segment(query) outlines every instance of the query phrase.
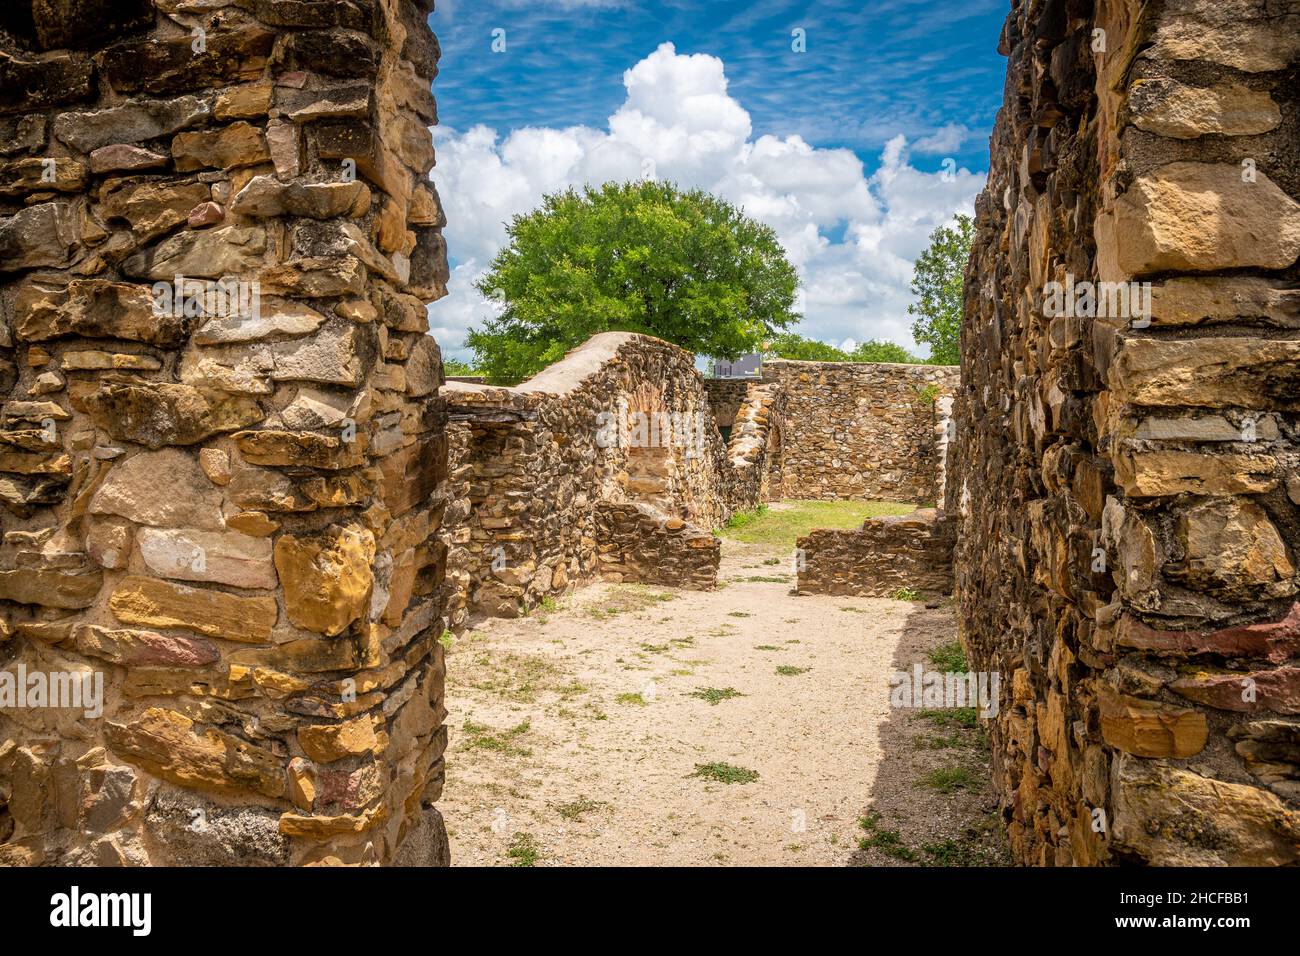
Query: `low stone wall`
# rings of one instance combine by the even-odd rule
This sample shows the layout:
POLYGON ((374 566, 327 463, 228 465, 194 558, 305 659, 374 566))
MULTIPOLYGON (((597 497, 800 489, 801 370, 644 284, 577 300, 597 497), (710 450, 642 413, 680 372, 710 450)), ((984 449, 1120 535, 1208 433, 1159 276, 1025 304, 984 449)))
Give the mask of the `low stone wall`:
POLYGON ((445 387, 451 439, 450 498, 442 535, 449 548, 448 609, 453 625, 459 627, 473 614, 511 616, 523 613, 549 595, 559 595, 602 575, 694 587, 713 586, 713 575, 702 573, 700 547, 682 551, 672 540, 700 541, 737 509, 757 506, 767 466, 768 413, 775 396, 760 392, 748 403, 729 452, 715 427, 707 393, 689 352, 660 340, 630 333, 604 333, 595 337, 534 378, 512 389, 451 382, 445 387), (598 516, 607 503, 644 506, 619 512, 621 520, 598 516), (637 530, 646 532, 646 542, 635 544, 637 530), (662 547, 661 561, 649 560, 662 547))
POLYGON ((797 541, 797 589, 800 593, 890 597, 903 588, 928 596, 950 595, 953 585, 952 555, 955 538, 955 525, 951 518, 933 509, 923 509, 907 515, 867 519, 861 528, 843 530, 817 529, 797 541))
POLYGON ((910 502, 930 502, 939 500, 939 458, 935 432, 940 416, 935 404, 955 389, 959 370, 953 366, 771 360, 763 364, 763 380, 780 386, 785 400, 784 430, 781 436, 781 482, 773 497, 828 499, 864 498, 910 502))
POLYGON ((721 542, 711 533, 688 524, 680 518, 669 517, 651 506, 634 502, 602 502, 596 506, 596 524, 600 575, 603 580, 685 587, 706 590, 715 586, 721 553, 721 542))
POLYGON ((753 382, 748 379, 710 379, 704 379, 704 383, 716 424, 721 428, 729 428, 733 425, 737 412, 745 401, 749 389, 753 382))

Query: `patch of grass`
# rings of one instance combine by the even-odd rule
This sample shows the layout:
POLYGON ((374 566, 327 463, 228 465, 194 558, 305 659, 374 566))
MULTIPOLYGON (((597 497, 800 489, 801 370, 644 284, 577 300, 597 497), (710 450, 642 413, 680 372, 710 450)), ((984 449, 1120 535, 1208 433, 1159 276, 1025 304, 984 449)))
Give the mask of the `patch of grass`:
POLYGON ((967 708, 955 708, 944 710, 921 710, 918 716, 929 721, 937 727, 960 727, 973 730, 979 726, 976 708, 969 707, 967 708))
POLYGON ((811 669, 789 665, 779 665, 776 669, 776 674, 783 676, 797 676, 807 672, 811 669))
POLYGON ((544 658, 513 652, 476 653, 470 661, 461 665, 460 672, 461 680, 470 687, 492 693, 504 699, 519 703, 534 703, 539 694, 548 691, 563 693, 570 685, 565 682, 566 675, 552 662, 544 658))
POLYGON ((914 863, 918 858, 916 851, 907 846, 898 830, 881 828, 878 814, 873 813, 858 820, 860 826, 867 834, 858 842, 861 850, 876 849, 893 858, 914 863))
POLYGON ((782 559, 778 558, 770 558, 766 559, 762 562, 764 565, 773 566, 778 565, 782 563, 782 559))
POLYGON ((535 866, 541 855, 540 847, 536 839, 532 834, 523 831, 514 833, 506 855, 512 860, 511 867, 531 867, 535 866))
POLYGON ((839 608, 840 612, 855 613, 865 613, 865 609, 854 607, 848 606, 844 606, 839 608))
POLYGON ((955 640, 932 649, 927 652, 928 659, 937 668, 945 672, 957 672, 964 673, 968 671, 968 665, 965 653, 960 642, 955 640))
POLYGON ((753 524, 763 518, 768 512, 768 506, 761 504, 756 509, 735 512, 724 524, 722 530, 737 531, 753 524))
POLYGON ((894 591, 890 595, 893 599, 901 601, 915 601, 919 599, 920 595, 916 589, 908 588, 899 588, 894 591))
POLYGON ((728 616, 732 617, 741 618, 747 618, 753 616, 747 612, 739 611, 731 611, 733 612, 728 612, 728 616))
POLYGON ((486 725, 479 724, 467 719, 461 727, 467 738, 463 749, 470 750, 480 749, 500 753, 506 756, 527 756, 531 754, 531 749, 518 746, 513 742, 530 730, 530 721, 526 720, 515 726, 499 732, 486 725))
POLYGON ((687 777, 698 777, 725 784, 748 783, 759 778, 759 772, 722 762, 714 762, 703 764, 696 764, 695 770, 687 777))
POLYGON ((977 789, 980 784, 980 778, 969 768, 956 766, 935 769, 920 779, 922 784, 941 793, 949 794, 962 790, 969 791, 977 789))
POLYGON ((456 643, 455 637, 449 629, 445 629, 439 637, 438 641, 446 651, 450 651, 456 643))
POLYGON ((711 705, 716 705, 724 700, 746 695, 731 687, 723 688, 713 688, 698 688, 689 695, 696 698, 707 701, 711 705))
POLYGON ((611 589, 607 595, 608 603, 602 608, 591 608, 587 611, 588 615, 599 620, 607 619, 620 614, 644 610, 658 604, 674 600, 676 595, 665 592, 655 591, 643 585, 621 585, 611 589))
POLYGON ((793 548, 796 540, 816 528, 851 528, 860 526, 866 518, 886 515, 911 513, 916 507, 912 504, 864 501, 825 501, 787 500, 749 512, 737 523, 737 515, 722 529, 721 536, 744 543, 774 545, 793 548))
POLYGON ((753 649, 763 651, 779 651, 784 649, 774 645, 768 645, 756 645, 753 649))
POLYGON ((558 603, 554 597, 548 595, 543 597, 537 606, 542 612, 549 613, 555 612, 559 607, 558 603))
POLYGON ((616 698, 616 702, 621 705, 648 706, 648 702, 639 691, 632 693, 625 693, 619 694, 616 698))
POLYGON ((753 583, 786 583, 790 580, 786 577, 780 577, 756 575, 747 577, 743 580, 753 583))
POLYGON ((642 643, 640 646, 642 650, 651 653, 664 653, 670 650, 670 645, 668 644, 658 645, 646 643, 642 643))
POLYGON ((565 804, 555 805, 556 811, 563 819, 580 822, 584 814, 596 811, 609 806, 605 801, 592 800, 583 795, 575 800, 565 804))
POLYGON ((954 733, 950 735, 918 735, 913 738, 913 747, 918 750, 931 750, 948 749, 966 746, 970 743, 962 733, 954 733))

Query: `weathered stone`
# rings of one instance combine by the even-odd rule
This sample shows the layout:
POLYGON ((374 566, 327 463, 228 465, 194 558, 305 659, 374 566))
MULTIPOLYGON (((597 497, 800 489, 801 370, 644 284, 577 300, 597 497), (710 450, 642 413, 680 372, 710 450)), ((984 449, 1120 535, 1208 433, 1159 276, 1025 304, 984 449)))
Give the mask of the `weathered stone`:
POLYGON ((1134 114, 1134 123, 1138 128, 1163 136, 1181 139, 1193 139, 1207 134, 1246 135, 1266 133, 1281 125, 1281 112, 1269 93, 1233 83, 1205 88, 1185 86, 1172 80, 1138 80, 1130 89, 1129 105, 1134 114))
POLYGON ((176 170, 183 172, 206 168, 228 169, 261 164, 270 160, 270 154, 261 130, 245 122, 236 122, 217 130, 178 133, 172 141, 171 150, 176 170))
POLYGON ((1167 271, 1206 271, 1253 266, 1270 269, 1284 268, 1300 257, 1300 205, 1260 171, 1255 182, 1244 182, 1241 169, 1235 165, 1174 162, 1137 178, 1110 211, 1097 218, 1097 242, 1106 255, 1113 255, 1113 266, 1102 267, 1102 278, 1112 282, 1167 271))
POLYGON ((1196 711, 1118 694, 1106 689, 1099 694, 1102 737, 1110 745, 1131 754, 1144 757, 1190 757, 1204 749, 1208 736, 1208 725, 1203 715, 1196 711))
POLYGON ((86 183, 86 167, 75 160, 28 158, 0 165, 0 196, 16 197, 35 192, 75 192, 83 189, 86 183))
POLYGON ((1151 497, 1186 493, 1230 495, 1266 492, 1277 486, 1279 480, 1275 473, 1277 464, 1272 457, 1264 455, 1226 454, 1217 456, 1181 451, 1136 451, 1122 450, 1115 460, 1115 479, 1127 494, 1133 497, 1151 497))
POLYGON ((254 341, 276 335, 301 336, 315 331, 326 319, 321 313, 305 305, 289 301, 264 299, 260 302, 258 314, 254 316, 220 316, 209 319, 194 335, 193 340, 196 344, 204 345, 254 341))
POLYGON ((1211 500, 1194 506, 1179 516, 1178 537, 1183 557, 1179 564, 1165 566, 1164 573, 1198 589, 1228 597, 1282 597, 1295 593, 1295 570, 1279 533, 1262 508, 1247 499, 1211 500))
POLYGON ((231 532, 144 528, 139 531, 136 538, 138 550, 149 569, 160 576, 178 580, 220 583, 242 588, 275 588, 276 574, 271 560, 272 550, 268 540, 231 532))
POLYGON ((1117 800, 1113 822, 1115 842, 1156 866, 1288 865, 1300 858, 1300 816, 1275 797, 1259 788, 1216 780, 1189 771, 1122 757, 1113 770, 1117 800))
POLYGON ((121 723, 108 721, 105 732, 106 741, 115 754, 157 776, 181 786, 225 792, 252 792, 271 797, 282 796, 285 788, 283 764, 273 753, 213 727, 200 731, 192 720, 172 710, 151 707, 135 718, 121 723))
POLYGON ((256 273, 266 249, 266 236, 262 230, 254 227, 232 226, 214 229, 180 232, 152 248, 131 256, 123 265, 123 271, 131 277, 170 281, 175 275, 218 279, 223 277, 247 275, 256 273))
POLYGON ((210 117, 210 105, 206 100, 195 96, 183 96, 172 100, 132 102, 87 113, 62 113, 54 119, 53 129, 55 137, 82 153, 88 153, 108 145, 141 143, 202 123, 210 117))
POLYGON ((110 598, 109 607, 120 622, 148 627, 189 629, 207 636, 248 643, 260 643, 268 640, 279 615, 274 597, 242 597, 218 591, 194 588, 137 576, 128 576, 120 582, 110 598))
POLYGON ((161 368, 161 361, 153 356, 128 353, 115 353, 98 350, 78 350, 64 352, 60 367, 64 372, 117 370, 122 371, 155 371, 161 368))
POLYGON ((1294 13, 1276 12, 1258 0, 1174 0, 1167 4, 1159 23, 1151 55, 1176 60, 1208 61, 1251 73, 1285 69, 1300 53, 1300 16, 1294 13))
POLYGON ((1118 646, 1181 656, 1213 654, 1229 657, 1258 657, 1277 663, 1300 653, 1300 604, 1295 604, 1283 619, 1273 622, 1264 622, 1215 630, 1187 631, 1154 629, 1129 614, 1121 618, 1116 628, 1115 641, 1118 646))
POLYGON ((14 331, 19 340, 40 342, 66 336, 126 339, 156 346, 173 346, 182 341, 185 332, 183 319, 166 312, 157 313, 148 287, 99 279, 72 280, 66 287, 43 288, 35 283, 20 290, 17 301, 18 323, 14 331))
POLYGON ((39 267, 62 267, 68 265, 77 237, 73 216, 67 203, 45 202, 24 208, 12 216, 0 217, 0 273, 39 267))
POLYGON ((195 205, 207 201, 211 191, 206 184, 193 182, 165 182, 152 180, 118 180, 105 185, 101 192, 102 214, 109 223, 116 219, 126 220, 137 238, 146 242, 158 237, 187 221, 189 212, 195 205))
POLYGON ((130 172, 162 168, 170 162, 169 156, 128 144, 113 144, 94 149, 90 154, 90 168, 93 173, 102 173, 119 171, 130 172))
POLYGON ((330 470, 355 467, 365 462, 365 444, 360 435, 355 441, 347 441, 342 437, 306 432, 292 432, 267 429, 266 430, 241 432, 233 435, 243 459, 249 464, 282 467, 310 467, 330 470))
POLYGON ((1113 365, 1112 385, 1120 398, 1138 405, 1269 408, 1300 409, 1300 341, 1207 337, 1184 340, 1129 339, 1124 342, 1113 365))
POLYGON ((199 866, 286 866, 290 859, 289 841, 279 832, 277 811, 257 806, 228 806, 217 804, 192 791, 161 787, 151 800, 144 821, 173 862, 199 866))
POLYGON ((114 465, 90 502, 89 509, 92 514, 115 514, 139 524, 162 527, 187 527, 217 531, 222 527, 221 510, 221 493, 208 482, 194 457, 173 449, 138 453, 114 465), (176 494, 177 487, 187 489, 183 495, 176 494))
POLYGON ((234 197, 232 211, 245 215, 260 217, 288 216, 326 219, 341 216, 362 214, 370 208, 370 193, 368 187, 361 181, 317 183, 280 183, 274 176, 256 176, 234 197))
POLYGON ((1200 671, 1180 677, 1169 684, 1170 690, 1197 703, 1225 710, 1254 713, 1259 710, 1267 710, 1283 714, 1300 714, 1300 667, 1282 667, 1275 670, 1238 672, 1222 671, 1200 671))
POLYGON ((378 722, 369 714, 349 720, 327 724, 304 726, 298 730, 298 740, 305 754, 311 759, 319 763, 326 763, 347 758, 382 753, 388 742, 382 729, 382 721, 378 722))
POLYGON ((124 666, 201 667, 217 662, 221 657, 217 647, 205 638, 189 635, 166 635, 151 631, 107 628, 91 624, 79 624, 74 629, 74 640, 80 653, 124 666))
POLYGON ((117 440, 134 442, 155 449, 168 445, 191 445, 223 432, 235 431, 261 421, 264 416, 256 401, 248 398, 177 384, 139 382, 118 384, 106 383, 85 399, 86 408, 97 424, 117 440))
POLYGON ((269 83, 252 83, 231 88, 217 96, 214 107, 214 116, 219 120, 242 119, 250 119, 266 115, 270 107, 274 86, 269 83))
POLYGON ((10 570, 0 570, 0 599, 55 608, 76 609, 90 606, 97 596, 102 583, 102 574, 99 570, 72 572, 31 568, 22 568, 10 570))
POLYGON ((285 595, 285 608, 290 621, 298 626, 331 636, 340 633, 362 618, 368 606, 374 579, 372 565, 375 555, 375 541, 372 533, 359 527, 331 528, 317 535, 305 537, 282 534, 275 543, 274 561, 285 595))

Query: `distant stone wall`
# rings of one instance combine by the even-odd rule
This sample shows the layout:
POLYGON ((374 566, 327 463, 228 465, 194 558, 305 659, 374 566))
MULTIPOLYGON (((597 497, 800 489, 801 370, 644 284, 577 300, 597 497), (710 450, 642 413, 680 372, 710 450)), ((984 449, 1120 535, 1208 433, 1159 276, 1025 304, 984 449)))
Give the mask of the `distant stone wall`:
POLYGON ((824 499, 864 498, 908 502, 934 502, 939 496, 939 460, 935 430, 938 419, 937 401, 957 388, 958 368, 948 366, 772 360, 764 363, 763 380, 780 386, 786 399, 781 438, 781 482, 773 497, 824 499))
POLYGON ((597 546, 600 576, 605 581, 680 586, 706 590, 715 586, 721 553, 721 542, 709 531, 688 524, 680 518, 670 517, 652 506, 637 502, 601 502, 596 507, 597 546))
POLYGON ((706 378, 704 382, 715 421, 719 427, 731 428, 738 411, 745 400, 751 381, 746 379, 724 379, 706 378))
POLYGON ((950 594, 953 586, 952 566, 955 526, 952 519, 933 509, 922 509, 908 515, 870 518, 858 529, 818 529, 797 540, 797 590, 801 593, 891 597, 901 590, 914 591, 923 596, 941 596, 950 594))
POLYGON ((503 388, 461 383, 446 384, 451 434, 451 501, 442 532, 451 551, 447 601, 452 622, 458 627, 472 614, 512 616, 599 577, 712 587, 713 577, 700 573, 699 543, 737 509, 757 506, 765 472, 766 424, 763 399, 757 397, 733 439, 738 457, 735 465, 715 426, 708 395, 689 352, 650 336, 603 332, 519 387, 503 388), (606 504, 644 505, 643 509, 605 509, 606 504), (680 550, 681 541, 696 541, 693 550, 680 550), (649 535, 644 543, 634 542, 639 529, 649 535))
POLYGON ((962 636, 975 669, 1002 673, 1003 700, 991 727, 995 772, 1013 850, 1023 863, 1055 865, 1117 863, 1257 865, 1300 863, 1300 611, 1296 565, 1300 543, 1299 312, 1295 288, 1300 247, 1300 83, 1300 10, 1264 0, 1100 0, 1096 3, 1021 0, 1006 21, 1000 50, 1009 57, 1007 97, 994 131, 989 182, 977 205, 977 241, 967 272, 962 372, 947 498, 960 515, 956 578, 962 636), (1149 316, 1116 308, 1048 312, 1049 284, 1153 282, 1149 316))
POLYGON ((446 293, 440 203, 428 181, 438 48, 425 23, 432 4, 397 0, 208 3, 38 3, 8 2, 0 45, 0 350, 0 865, 445 863, 446 838, 434 808, 443 780, 442 549, 436 540, 446 459, 439 348, 427 334, 426 303, 446 293), (39 682, 103 681, 100 701, 57 710, 14 694, 17 675, 39 682))

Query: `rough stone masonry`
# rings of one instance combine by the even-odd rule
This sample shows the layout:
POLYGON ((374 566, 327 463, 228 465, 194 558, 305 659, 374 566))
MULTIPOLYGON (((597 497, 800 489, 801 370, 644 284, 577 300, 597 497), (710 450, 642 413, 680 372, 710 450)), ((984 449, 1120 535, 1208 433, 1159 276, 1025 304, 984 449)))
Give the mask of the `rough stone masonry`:
POLYGON ((962 635, 976 669, 1001 671, 1004 696, 992 732, 996 777, 1014 852, 1025 863, 1054 865, 1114 863, 1276 865, 1300 862, 1300 609, 1296 563, 1300 532, 1300 292, 1300 81, 1300 8, 1268 0, 1016 0, 999 47, 1008 60, 1006 98, 993 135, 990 180, 977 205, 977 241, 967 272, 963 356, 947 501, 959 517, 956 581, 962 635))
POLYGON ((438 862, 446 853, 436 801, 443 779, 443 548, 437 538, 447 457, 439 350, 427 333, 426 303, 446 293, 441 208, 428 179, 438 47, 426 24, 432 3, 413 0, 62 1, 21 0, 0 11, 0 672, 104 676, 103 713, 0 705, 0 864, 269 864, 438 862))

